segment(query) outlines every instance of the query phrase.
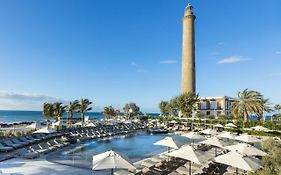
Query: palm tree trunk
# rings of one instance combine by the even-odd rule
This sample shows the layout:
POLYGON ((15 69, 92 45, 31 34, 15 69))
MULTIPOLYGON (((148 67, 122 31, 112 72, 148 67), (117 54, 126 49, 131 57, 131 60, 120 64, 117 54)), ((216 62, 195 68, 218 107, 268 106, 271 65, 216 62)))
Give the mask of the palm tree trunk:
POLYGON ((72 120, 73 114, 71 112, 68 119, 68 124, 69 124, 71 128, 72 126, 72 120), (71 122, 70 120, 71 118, 71 122))
POLYGON ((84 112, 80 113, 82 114, 82 122, 84 122, 84 112))
POLYGON ((244 116, 244 121, 247 122, 248 120, 248 114, 245 108, 244 107, 244 112, 243 110, 244 116))

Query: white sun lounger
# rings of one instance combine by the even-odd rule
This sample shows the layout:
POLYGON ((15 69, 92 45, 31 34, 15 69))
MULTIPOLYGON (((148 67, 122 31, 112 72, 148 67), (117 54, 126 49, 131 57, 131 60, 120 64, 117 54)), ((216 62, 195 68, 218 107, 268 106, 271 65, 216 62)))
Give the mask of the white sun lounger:
POLYGON ((153 166, 155 166, 160 163, 150 160, 146 160, 142 162, 141 165, 146 167, 149 168, 153 166))
POLYGON ((151 158, 152 161, 157 162, 162 162, 168 159, 165 157, 159 156, 155 156, 151 158))
POLYGON ((134 175, 134 174, 126 170, 121 170, 114 172, 114 175, 134 175))
POLYGON ((176 171, 174 171, 168 174, 169 175, 182 175, 176 171))

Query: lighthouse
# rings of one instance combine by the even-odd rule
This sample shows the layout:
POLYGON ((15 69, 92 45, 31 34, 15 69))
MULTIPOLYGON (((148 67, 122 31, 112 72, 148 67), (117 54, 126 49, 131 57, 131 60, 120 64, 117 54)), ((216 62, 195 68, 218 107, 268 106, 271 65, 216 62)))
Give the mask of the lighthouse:
POLYGON ((195 18, 196 18, 193 12, 193 8, 189 3, 187 7, 186 7, 183 19, 183 27, 182 56, 182 76, 181 89, 182 93, 187 93, 189 92, 196 93, 196 80, 195 59, 195 31, 194 26, 195 18))

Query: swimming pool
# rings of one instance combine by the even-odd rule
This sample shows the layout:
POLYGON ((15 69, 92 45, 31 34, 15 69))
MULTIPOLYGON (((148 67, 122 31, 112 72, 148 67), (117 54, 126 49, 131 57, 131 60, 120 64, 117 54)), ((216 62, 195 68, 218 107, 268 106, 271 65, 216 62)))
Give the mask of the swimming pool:
POLYGON ((172 134, 151 135, 145 132, 140 132, 138 133, 122 136, 118 136, 96 140, 88 141, 84 143, 78 144, 71 147, 62 151, 57 152, 48 156, 47 160, 58 163, 77 167, 91 169, 93 155, 95 155, 106 151, 113 150, 117 152, 128 160, 132 163, 152 156, 160 153, 168 149, 162 146, 152 145, 157 141, 162 139, 167 136, 171 136, 179 146, 190 143, 190 140, 184 137, 178 135, 172 134))

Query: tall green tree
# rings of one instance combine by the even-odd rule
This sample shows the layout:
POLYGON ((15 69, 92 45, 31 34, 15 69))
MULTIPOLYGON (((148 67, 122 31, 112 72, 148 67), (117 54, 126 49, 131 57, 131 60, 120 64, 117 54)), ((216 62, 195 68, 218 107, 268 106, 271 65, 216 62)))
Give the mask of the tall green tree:
POLYGON ((280 114, 281 106, 280 104, 276 104, 274 107, 275 112, 278 114, 280 114))
POLYGON ((160 110, 160 114, 163 116, 168 116, 170 112, 170 105, 168 101, 161 101, 159 105, 160 110))
POLYGON ((141 114, 140 108, 135 104, 137 103, 130 102, 132 103, 125 104, 124 108, 123 106, 124 113, 127 118, 131 118, 137 116, 141 114))
POLYGON ((178 96, 175 97, 174 97, 170 100, 169 105, 169 112, 171 116, 178 116, 179 110, 178 100, 178 96))
POLYGON ((73 100, 75 101, 70 101, 66 108, 66 110, 68 114, 68 119, 72 119, 74 114, 78 113, 79 107, 79 101, 77 100, 73 100))
POLYGON ((53 113, 54 117, 58 120, 60 120, 60 119, 63 115, 63 114, 66 110, 66 106, 65 106, 60 102, 56 102, 54 103, 53 104, 53 113))
POLYGON ((82 121, 84 122, 85 120, 85 115, 88 111, 92 110, 92 107, 89 106, 93 103, 87 99, 85 99, 81 98, 79 102, 78 114, 79 113, 80 113, 82 121))
POLYGON ((120 110, 119 109, 115 109, 114 111, 114 115, 116 119, 120 114, 120 110))
POLYGON ((184 93, 179 96, 178 95, 177 102, 178 108, 182 115, 184 116, 191 117, 194 110, 196 110, 196 105, 199 99, 199 95, 191 92, 187 92, 189 93, 184 93))
POLYGON ((111 106, 107 106, 109 107, 104 107, 103 115, 104 115, 106 119, 108 119, 112 118, 113 115, 114 117, 114 111, 115 111, 113 107, 111 106))
POLYGON ((54 115, 53 108, 53 104, 46 102, 43 104, 43 115, 47 120, 47 121, 53 118, 53 113, 54 115))
POLYGON ((280 104, 276 104, 274 107, 275 114, 274 115, 277 120, 280 120, 281 118, 281 114, 280 109, 281 111, 281 105, 280 104))
POLYGON ((257 91, 245 89, 244 91, 240 92, 238 92, 238 98, 232 103, 231 107, 231 111, 232 115, 236 118, 243 118, 244 121, 248 121, 250 115, 253 114, 254 114, 260 119, 265 111, 269 111, 270 109, 268 103, 268 99, 264 99, 263 95, 257 91))

